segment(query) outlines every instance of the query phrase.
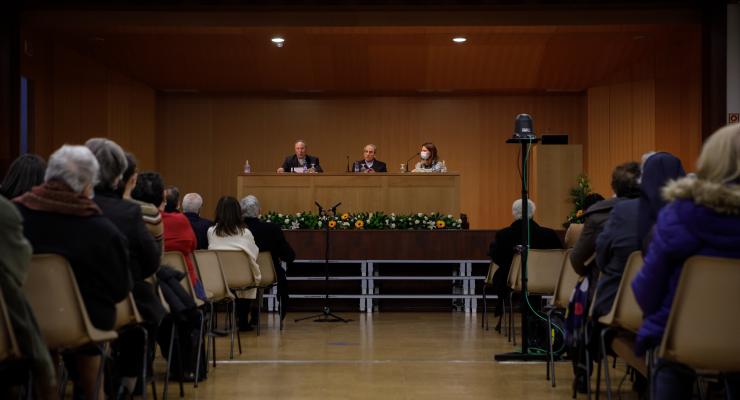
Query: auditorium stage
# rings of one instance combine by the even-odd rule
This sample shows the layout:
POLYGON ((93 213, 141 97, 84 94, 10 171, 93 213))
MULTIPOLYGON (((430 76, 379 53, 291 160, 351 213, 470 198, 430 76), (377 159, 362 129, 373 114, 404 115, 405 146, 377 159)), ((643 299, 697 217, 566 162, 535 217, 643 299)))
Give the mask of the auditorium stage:
MULTIPOLYGON (((512 347, 505 337, 494 331, 483 331, 480 327, 481 314, 445 313, 382 313, 378 314, 348 313, 342 315, 354 320, 348 324, 303 322, 295 323, 292 319, 308 314, 288 314, 284 331, 279 331, 274 314, 265 315, 260 337, 253 332, 242 333, 243 354, 228 362, 228 338, 218 338, 217 343, 218 367, 209 371, 209 378, 194 389, 191 384, 186 386, 186 399, 245 399, 407 399, 527 399, 531 400, 570 399, 571 365, 565 362, 558 363, 556 369, 557 387, 553 389, 545 378, 545 364, 498 364, 493 359, 494 353, 511 351, 512 347)), ((624 374, 624 365, 618 362, 616 371, 612 371, 614 390, 624 374)), ((628 379, 623 386, 623 399, 637 399, 629 391, 630 383, 628 379)), ((164 368, 160 358, 154 367, 161 374, 164 368)), ((170 387, 173 397, 176 392, 176 384, 170 387)))

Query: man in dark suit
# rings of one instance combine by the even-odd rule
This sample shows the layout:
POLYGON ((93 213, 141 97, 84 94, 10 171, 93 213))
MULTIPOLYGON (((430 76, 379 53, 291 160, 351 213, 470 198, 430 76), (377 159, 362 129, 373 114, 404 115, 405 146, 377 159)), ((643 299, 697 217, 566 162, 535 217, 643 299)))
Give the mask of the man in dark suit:
POLYGON ((375 158, 377 147, 373 144, 369 144, 364 147, 364 155, 363 160, 355 161, 353 165, 353 171, 356 172, 372 173, 375 172, 387 172, 387 168, 385 163, 376 159, 375 158))
POLYGON ((271 223, 262 221, 258 218, 260 214, 260 205, 258 199, 254 196, 250 195, 241 199, 240 203, 244 220, 248 228, 251 232, 260 251, 267 251, 271 252, 272 257, 276 272, 278 284, 278 293, 281 305, 281 318, 284 318, 287 311, 289 296, 287 285, 286 271, 281 267, 281 261, 286 263, 286 267, 290 265, 295 259, 295 252, 286 240, 282 231, 278 225, 271 223))
POLYGON ((324 172, 319 163, 319 158, 314 156, 309 155, 306 153, 307 149, 306 143, 302 140, 297 140, 294 146, 295 154, 287 157, 284 161, 281 167, 277 169, 277 173, 296 172, 324 172))
POLYGON ((213 222, 200 216, 199 213, 203 203, 202 197, 197 193, 188 193, 183 197, 182 208, 183 213, 188 219, 194 231, 197 241, 197 249, 208 249, 208 244, 207 231, 213 224, 213 222))
MULTIPOLYGON (((502 309, 504 296, 508 296, 507 278, 514 253, 514 246, 522 244, 522 229, 526 229, 526 225, 522 223, 522 202, 520 198, 512 204, 512 212, 515 220, 510 226, 497 231, 495 239, 489 246, 489 256, 499 267, 493 278, 493 290, 498 296, 496 303, 495 315, 500 315, 502 309)), ((535 204, 529 199, 528 204, 528 210, 530 238, 530 249, 562 249, 563 245, 554 230, 540 226, 532 219, 535 212, 535 204)))

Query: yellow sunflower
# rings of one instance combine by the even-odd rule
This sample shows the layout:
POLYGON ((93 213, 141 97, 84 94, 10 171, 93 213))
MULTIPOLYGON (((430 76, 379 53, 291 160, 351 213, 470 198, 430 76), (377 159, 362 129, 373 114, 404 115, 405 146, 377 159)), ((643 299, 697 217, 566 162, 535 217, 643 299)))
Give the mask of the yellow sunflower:
POLYGON ((347 221, 349 219, 349 215, 348 213, 344 213, 341 215, 341 219, 344 221, 347 221))
POLYGON ((328 227, 333 229, 334 228, 336 227, 337 223, 335 220, 330 220, 328 223, 328 227))
POLYGON ((437 220, 436 223, 436 228, 439 229, 443 229, 446 225, 444 221, 442 220, 437 220))
POLYGON ((354 225, 358 229, 363 229, 364 225, 364 221, 362 220, 357 220, 354 225))

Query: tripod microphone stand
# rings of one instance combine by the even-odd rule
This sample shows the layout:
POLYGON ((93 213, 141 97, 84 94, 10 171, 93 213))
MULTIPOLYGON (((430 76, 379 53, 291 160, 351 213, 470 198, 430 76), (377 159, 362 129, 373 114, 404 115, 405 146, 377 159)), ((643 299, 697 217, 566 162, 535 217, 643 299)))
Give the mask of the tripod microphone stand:
POLYGON ((294 320, 297 322, 310 319, 314 319, 314 322, 342 322, 347 323, 352 320, 343 318, 331 312, 329 305, 329 257, 330 241, 328 221, 325 220, 328 215, 332 216, 336 215, 336 211, 341 202, 326 210, 317 202, 315 202, 318 208, 320 218, 324 220, 325 240, 325 260, 324 264, 325 268, 324 285, 324 305, 321 313, 316 314, 294 320))

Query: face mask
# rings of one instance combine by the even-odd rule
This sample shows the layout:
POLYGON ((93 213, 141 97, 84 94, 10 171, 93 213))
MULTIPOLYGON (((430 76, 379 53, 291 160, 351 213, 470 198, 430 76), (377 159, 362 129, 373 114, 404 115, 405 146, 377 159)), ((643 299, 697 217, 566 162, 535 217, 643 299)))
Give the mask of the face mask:
POLYGON ((430 152, 426 151, 422 151, 421 153, 420 151, 420 156, 422 160, 428 160, 430 157, 430 152))

